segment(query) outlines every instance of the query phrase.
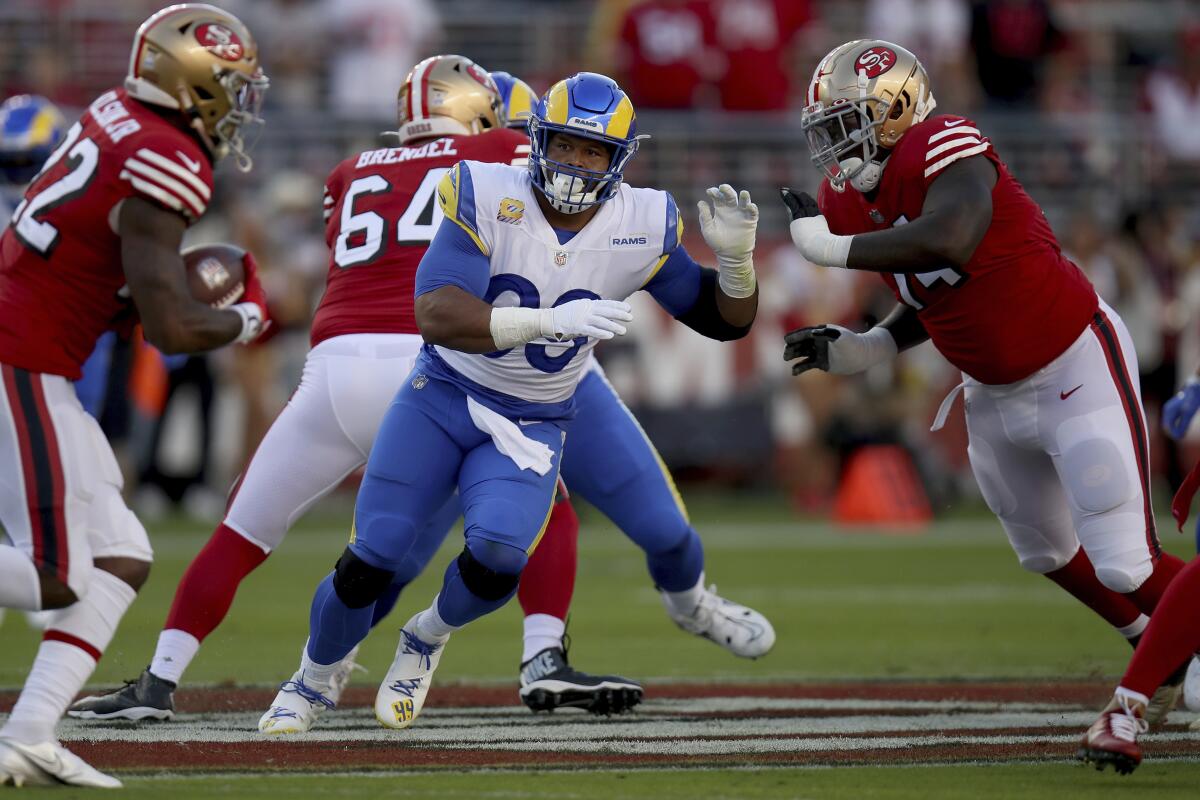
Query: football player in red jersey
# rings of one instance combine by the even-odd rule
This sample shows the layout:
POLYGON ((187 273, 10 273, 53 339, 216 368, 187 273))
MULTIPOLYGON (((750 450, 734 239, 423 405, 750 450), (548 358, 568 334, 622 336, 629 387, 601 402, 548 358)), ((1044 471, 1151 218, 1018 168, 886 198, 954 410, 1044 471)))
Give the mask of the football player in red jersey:
POLYGON ((148 574, 152 555, 146 533, 121 497, 122 478, 111 450, 96 422, 83 410, 70 384, 102 333, 131 319, 135 305, 148 341, 167 352, 200 351, 256 338, 266 321, 265 298, 247 259, 245 300, 225 311, 212 308, 190 297, 179 249, 184 230, 205 212, 212 190, 212 162, 230 153, 249 169, 241 130, 253 120, 267 82, 259 67, 257 47, 248 29, 233 16, 209 5, 170 6, 149 18, 136 33, 125 87, 106 92, 91 104, 33 180, 0 243, 0 511, 9 544, 0 545, 0 606, 30 610, 54 609, 27 682, 0 734, 0 783, 120 787, 120 782, 92 768, 56 742, 56 721, 93 670, 121 618, 148 574))
MULTIPOLYGON (((488 73, 465 57, 442 54, 415 66, 399 92, 399 147, 372 149, 347 158, 331 171, 325 186, 326 239, 331 255, 326 290, 313 319, 310 350, 301 383, 260 444, 237 487, 225 518, 183 576, 152 660, 137 681, 109 694, 81 699, 68 713, 84 719, 168 719, 174 715, 173 691, 204 640, 225 618, 240 583, 281 544, 292 523, 366 461, 385 411, 408 374, 423 343, 414 318, 414 272, 441 220, 435 189, 442 176, 461 159, 524 164, 530 148, 526 135, 506 128, 500 96, 488 73)), ((566 499, 557 503, 535 560, 549 562, 526 592, 534 612, 565 618, 574 583, 577 517, 566 499)), ((326 683, 300 672, 284 684, 259 727, 266 734, 308 731, 318 712, 337 703, 354 666, 353 652, 326 683)), ((588 704, 614 698, 613 687, 601 679, 571 670, 564 688, 584 694, 588 704)), ((376 622, 389 612, 401 587, 414 578, 433 553, 415 553, 374 611, 376 622)), ((453 501, 430 525, 448 531, 461 511, 453 501)), ((632 706, 642 696, 638 684, 620 678, 629 691, 614 696, 632 706)), ((599 714, 625 708, 595 705, 599 714)), ((554 641, 541 644, 561 648, 561 630, 554 641)))
MULTIPOLYGON (((1149 488, 1148 445, 1133 344, 1120 318, 1100 300, 1082 272, 1063 256, 1043 213, 1017 182, 973 121, 955 115, 931 115, 935 105, 925 70, 911 53, 886 41, 860 39, 830 51, 814 72, 801 122, 816 164, 825 174, 817 199, 784 188, 794 243, 813 264, 878 272, 901 302, 886 319, 862 334, 832 324, 805 328, 787 334, 785 359, 800 359, 793 374, 816 368, 840 375, 860 372, 928 339, 963 375, 963 381, 943 404, 934 427, 940 427, 957 393, 965 389, 970 463, 987 504, 999 518, 1022 566, 1050 578, 1091 608, 1135 643, 1181 561, 1161 550, 1156 533, 1149 488)), ((1160 709, 1177 700, 1177 691, 1164 693, 1160 709)))

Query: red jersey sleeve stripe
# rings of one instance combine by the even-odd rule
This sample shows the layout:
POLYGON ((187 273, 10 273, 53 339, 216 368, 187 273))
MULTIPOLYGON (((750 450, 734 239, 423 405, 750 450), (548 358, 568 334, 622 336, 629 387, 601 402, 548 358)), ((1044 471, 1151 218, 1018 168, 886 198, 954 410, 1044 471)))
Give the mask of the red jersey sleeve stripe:
MULTIPOLYGON (((136 153, 137 157, 150 164, 169 173, 177 179, 181 180, 192 188, 206 203, 211 197, 211 187, 196 174, 190 171, 175 161, 164 156, 152 150, 142 148, 136 153)), ((198 162, 192 162, 198 167, 198 162)))
POLYGON ((968 145, 977 145, 983 143, 978 137, 968 135, 946 141, 934 147, 926 153, 926 162, 933 160, 935 156, 961 146, 968 145))
POLYGON ((957 151, 928 166, 924 172, 924 177, 927 178, 955 161, 963 158, 981 153, 988 149, 991 143, 986 142, 966 149, 957 151))
MULTIPOLYGON (((126 159, 125 168, 121 174, 122 178, 128 176, 131 181, 135 178, 142 183, 152 184, 162 191, 182 202, 195 217, 199 217, 205 212, 206 202, 186 186, 165 173, 136 158, 126 159)), ((135 188, 142 189, 138 184, 134 183, 135 188)))

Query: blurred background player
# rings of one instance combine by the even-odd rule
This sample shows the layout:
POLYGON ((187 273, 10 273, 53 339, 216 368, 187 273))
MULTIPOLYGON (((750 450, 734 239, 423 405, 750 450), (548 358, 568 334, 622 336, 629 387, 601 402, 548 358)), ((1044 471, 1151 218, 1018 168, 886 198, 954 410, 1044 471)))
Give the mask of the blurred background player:
POLYGON ((53 609, 32 670, 0 734, 0 783, 120 786, 62 747, 54 737, 57 720, 91 673, 149 570, 152 554, 145 531, 121 498, 122 479, 110 447, 95 420, 84 411, 70 385, 100 334, 138 309, 147 339, 166 352, 192 352, 255 339, 265 323, 265 302, 248 259, 244 300, 226 311, 214 309, 190 297, 179 249, 185 229, 204 213, 212 190, 212 163, 229 153, 251 166, 242 144, 242 128, 253 121, 266 84, 251 34, 233 15, 199 4, 170 7, 146 20, 135 35, 125 86, 97 97, 51 155, 26 192, 0 242, 0 410, 7 420, 0 428, 0 516, 10 544, 0 545, 0 606, 30 610, 53 609))
MULTIPOLYGON (((1027 196, 972 120, 950 115, 930 116, 936 105, 925 69, 909 51, 882 40, 857 40, 831 50, 814 72, 802 121, 815 164, 826 173, 816 199, 784 189, 794 243, 812 264, 878 272, 900 302, 886 319, 863 334, 835 325, 808 326, 788 334, 784 359, 799 359, 794 375, 815 368, 842 375, 861 372, 929 339, 964 378, 943 403, 933 429, 942 425, 954 399, 965 388, 970 463, 987 504, 999 518, 1023 568, 1047 576, 1098 613, 1134 644, 1167 586, 1184 562, 1160 548, 1151 504, 1148 441, 1133 343, 1119 316, 1097 294, 1083 273, 1064 256, 1040 208, 1027 196)), ((1155 711, 1160 718, 1178 698, 1182 671, 1155 711)))
POLYGON ((32 95, 18 95, 6 99, 0 106, 0 228, 6 227, 13 212, 22 200, 26 188, 65 135, 67 123, 59 109, 44 97, 32 95))
MULTIPOLYGON (((702 270, 679 245, 680 219, 669 194, 623 187, 621 173, 638 145, 632 104, 615 83, 599 74, 581 73, 552 87, 530 119, 531 152, 528 170, 462 161, 438 185, 438 199, 446 216, 418 272, 416 313, 426 344, 412 374, 387 412, 359 494, 353 540, 313 598, 310 638, 300 671, 326 687, 340 660, 368 633, 373 606, 409 554, 418 547, 428 518, 457 485, 466 517, 465 548, 449 567, 435 604, 405 623, 395 659, 376 697, 376 718, 387 727, 406 728, 419 715, 444 644, 453 630, 503 605, 514 593, 530 553, 536 552, 553 499, 576 388, 596 340, 624 333, 628 306, 614 299, 646 287, 673 313, 714 338, 738 338, 751 326, 757 300, 752 257, 756 208, 727 186, 715 194, 702 228, 717 252, 722 274, 702 270), (605 224, 580 230, 601 213, 605 224)), ((669 551, 646 552, 651 574, 665 594, 671 617, 741 655, 762 655, 774 641, 769 624, 756 612, 724 600, 703 586, 703 552, 691 527, 669 551)))
POLYGON ((500 95, 505 113, 506 126, 527 133, 528 123, 531 113, 539 98, 530 85, 504 70, 490 73, 500 95))
MULTIPOLYGON (((368 149, 341 162, 327 178, 324 208, 330 257, 326 290, 313 321, 310 350, 301 383, 260 444, 236 487, 226 516, 184 574, 151 663, 137 680, 110 694, 85 698, 72 706, 71 716, 92 719, 167 719, 174 715, 173 692, 203 641, 225 618, 240 583, 278 547, 295 521, 366 462, 384 412, 409 372, 423 343, 412 312, 415 273, 441 218, 434 199, 437 182, 459 158, 523 164, 530 146, 524 134, 504 129, 504 112, 494 83, 477 64, 459 55, 441 55, 422 61, 408 75, 398 94, 399 148, 368 149)), ((540 559, 549 562, 530 577, 521 594, 527 612, 524 662, 555 663, 543 682, 552 698, 604 713, 618 712, 640 700, 641 686, 622 677, 585 675, 568 667, 563 644, 564 623, 574 581, 578 519, 565 497, 554 507, 540 559)), ((314 690, 301 671, 285 684, 259 727, 270 734, 306 731, 319 711, 337 704, 354 663, 351 653, 323 691, 314 690)), ((452 501, 429 524, 437 529, 426 540, 440 542, 461 511, 452 501)), ((391 598, 416 575, 432 551, 396 574, 391 598)), ((380 603, 372 623, 380 622, 392 606, 380 603)))

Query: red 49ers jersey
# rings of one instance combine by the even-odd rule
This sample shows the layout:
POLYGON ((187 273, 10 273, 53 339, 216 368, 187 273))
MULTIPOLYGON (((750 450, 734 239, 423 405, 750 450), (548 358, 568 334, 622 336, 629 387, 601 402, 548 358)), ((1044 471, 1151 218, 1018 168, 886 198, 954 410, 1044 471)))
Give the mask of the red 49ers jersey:
POLYGON ((1041 210, 1016 181, 973 121, 943 114, 909 128, 892 151, 873 201, 848 185, 842 193, 834 190, 827 179, 820 187, 818 202, 832 232, 843 236, 880 230, 909 222, 920 215, 929 186, 947 166, 960 159, 981 154, 995 165, 999 177, 992 192, 992 221, 985 235, 965 267, 910 274, 880 273, 900 301, 914 308, 935 346, 956 367, 984 384, 1008 384, 1025 378, 1057 357, 1080 335, 1098 309, 1097 295, 1085 275, 1064 256, 1041 210))
POLYGON ((419 333, 415 320, 414 303, 415 274, 419 264, 443 217, 435 193, 441 177, 461 159, 518 165, 526 162, 530 148, 526 135, 510 129, 498 129, 477 135, 439 138, 418 146, 368 150, 343 161, 330 173, 325 189, 326 240, 331 254, 326 290, 315 315, 311 332, 311 345, 335 336, 360 333, 419 333))
POLYGON ((118 295, 125 283, 117 225, 117 208, 124 199, 137 196, 181 214, 190 223, 204 214, 212 192, 212 167, 208 156, 194 137, 129 96, 121 88, 100 95, 71 129, 28 188, 0 241, 0 362, 34 372, 55 374, 76 380, 98 337, 128 308, 130 301, 118 295))

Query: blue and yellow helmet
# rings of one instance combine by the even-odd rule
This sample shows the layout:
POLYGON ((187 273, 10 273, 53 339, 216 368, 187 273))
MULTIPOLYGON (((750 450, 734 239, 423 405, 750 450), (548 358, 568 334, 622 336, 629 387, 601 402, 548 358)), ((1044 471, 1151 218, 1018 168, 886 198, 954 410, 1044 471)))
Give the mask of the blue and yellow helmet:
POLYGON ((504 70, 490 73, 499 91, 502 100, 505 113, 505 127, 521 130, 526 130, 530 115, 539 98, 528 84, 504 70))
POLYGON ((532 182, 548 199, 553 207, 565 213, 577 213, 612 198, 619 189, 624 167, 637 150, 639 137, 636 132, 636 116, 630 98, 612 79, 596 73, 582 72, 557 83, 538 101, 529 118, 531 149, 529 160, 532 182), (564 133, 600 141, 611 149, 610 163, 606 171, 592 171, 554 161, 547 156, 549 139, 556 133, 564 133))
POLYGON ((9 184, 22 185, 30 181, 38 172, 45 161, 64 137, 66 130, 66 121, 56 106, 44 97, 31 95, 17 95, 7 99, 0 106, 0 180, 9 184))

